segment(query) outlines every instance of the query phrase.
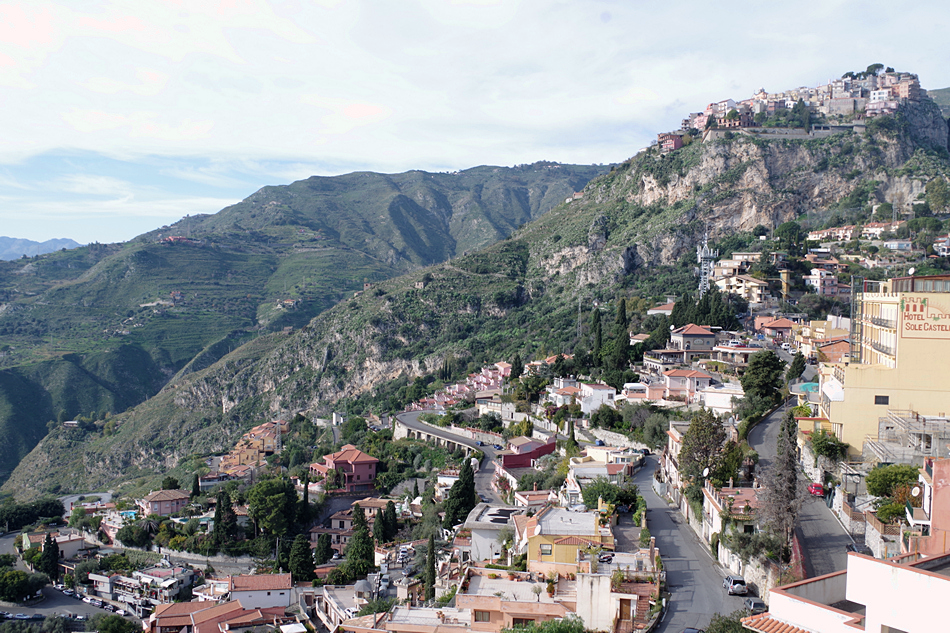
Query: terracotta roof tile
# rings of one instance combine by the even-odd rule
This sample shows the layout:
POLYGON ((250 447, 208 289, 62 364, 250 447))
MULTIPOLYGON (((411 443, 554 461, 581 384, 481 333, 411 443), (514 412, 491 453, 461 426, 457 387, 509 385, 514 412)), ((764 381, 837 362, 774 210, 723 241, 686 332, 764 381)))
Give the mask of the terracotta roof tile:
POLYGON ((176 500, 187 499, 190 497, 189 493, 179 490, 159 490, 151 493, 144 498, 144 501, 148 502, 163 501, 172 501, 176 500))
POLYGON ((817 633, 808 629, 801 628, 781 621, 771 617, 769 613, 760 614, 742 618, 741 622, 746 629, 763 633, 817 633))
POLYGON ((229 589, 232 591, 250 591, 273 590, 289 590, 292 586, 291 574, 269 574, 249 575, 229 576, 229 589))
POLYGON ((577 545, 581 546, 594 545, 600 545, 599 543, 595 543, 589 539, 585 539, 575 536, 568 536, 555 540, 554 543, 556 545, 577 545))
POLYGON ((689 324, 674 330, 673 334, 680 334, 696 336, 698 335, 705 336, 715 336, 714 333, 704 327, 693 324, 689 324))

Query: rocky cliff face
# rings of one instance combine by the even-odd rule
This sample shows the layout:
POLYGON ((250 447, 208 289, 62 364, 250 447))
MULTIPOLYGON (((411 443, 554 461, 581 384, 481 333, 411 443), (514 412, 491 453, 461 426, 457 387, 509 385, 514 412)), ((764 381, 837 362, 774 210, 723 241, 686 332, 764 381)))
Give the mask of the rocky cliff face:
POLYGON ((23 462, 3 488, 18 495, 52 489, 60 480, 75 488, 95 489, 139 473, 164 471, 188 456, 229 447, 242 430, 268 416, 293 412, 326 412, 337 400, 369 392, 398 377, 411 378, 435 370, 449 353, 463 359, 496 349, 506 337, 551 337, 556 345, 569 346, 578 298, 614 294, 617 282, 633 273, 680 260, 707 230, 712 240, 761 225, 773 227, 806 214, 819 218, 837 205, 863 205, 886 201, 904 209, 917 199, 928 179, 950 171, 946 156, 947 124, 926 105, 907 110, 890 125, 876 124, 863 131, 802 140, 763 140, 742 135, 689 146, 667 155, 647 150, 588 184, 583 197, 563 204, 496 246, 382 283, 318 316, 306 327, 289 335, 274 335, 245 346, 210 367, 179 378, 148 403, 118 417, 118 433, 78 446, 53 435, 23 462), (524 323, 531 321, 557 323, 546 332, 526 332, 524 323), (871 192, 863 199, 851 200, 857 190, 871 192), (66 463, 66 476, 51 466, 66 463))

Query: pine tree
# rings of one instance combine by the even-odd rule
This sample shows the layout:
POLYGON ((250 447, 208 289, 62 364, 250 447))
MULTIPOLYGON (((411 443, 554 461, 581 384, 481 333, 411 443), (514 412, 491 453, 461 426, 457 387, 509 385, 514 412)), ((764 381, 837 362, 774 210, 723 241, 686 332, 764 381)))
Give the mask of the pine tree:
POLYGON ((324 564, 332 558, 333 552, 331 544, 330 534, 325 533, 318 536, 317 546, 314 553, 314 560, 316 565, 320 565, 324 564))
POLYGON ((39 559, 38 569, 47 575, 50 579, 55 580, 59 577, 59 548, 57 543, 52 538, 51 533, 47 533, 45 539, 42 552, 39 559))
POLYGON ((388 542, 384 515, 382 509, 377 509, 374 522, 373 531, 373 537, 377 544, 382 544, 388 542))
POLYGON ((314 559, 309 542, 304 535, 298 534, 295 538, 290 553, 288 566, 294 582, 307 581, 313 580, 314 576, 314 559))
POLYGON ((430 535, 428 545, 426 560, 426 569, 424 583, 425 600, 428 601, 435 599, 435 583, 436 579, 435 554, 435 545, 434 536, 430 535))
POLYGON ((384 515, 386 526, 386 542, 392 542, 398 532, 398 521, 396 513, 395 505, 392 501, 388 501, 384 515))
POLYGON ((189 498, 194 499, 200 496, 200 489, 199 476, 196 472, 193 477, 192 490, 189 498))

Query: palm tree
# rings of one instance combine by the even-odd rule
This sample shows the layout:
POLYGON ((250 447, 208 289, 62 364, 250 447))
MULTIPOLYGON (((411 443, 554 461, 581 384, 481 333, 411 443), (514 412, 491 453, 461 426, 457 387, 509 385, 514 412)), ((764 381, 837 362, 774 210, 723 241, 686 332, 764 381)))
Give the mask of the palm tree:
POLYGON ((139 526, 150 535, 154 535, 158 532, 161 522, 161 518, 154 514, 150 514, 139 522, 139 526))

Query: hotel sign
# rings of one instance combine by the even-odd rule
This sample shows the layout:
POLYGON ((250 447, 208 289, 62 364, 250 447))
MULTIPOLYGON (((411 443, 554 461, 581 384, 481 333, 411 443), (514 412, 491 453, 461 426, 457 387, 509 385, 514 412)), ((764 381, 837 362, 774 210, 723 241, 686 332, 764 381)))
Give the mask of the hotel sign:
POLYGON ((902 338, 921 339, 941 339, 950 340, 950 313, 941 306, 936 306, 929 298, 905 296, 900 301, 900 332, 902 338))

